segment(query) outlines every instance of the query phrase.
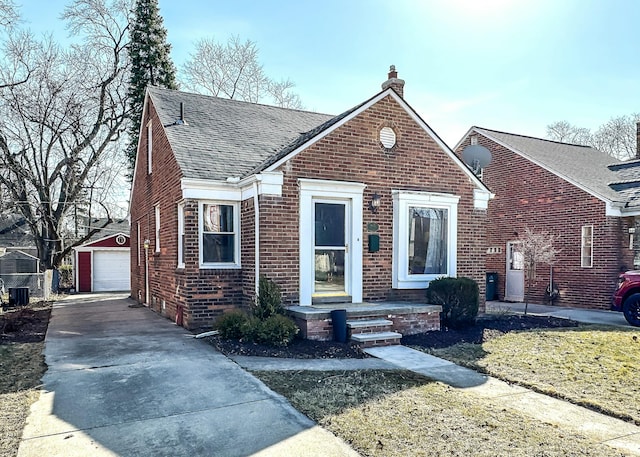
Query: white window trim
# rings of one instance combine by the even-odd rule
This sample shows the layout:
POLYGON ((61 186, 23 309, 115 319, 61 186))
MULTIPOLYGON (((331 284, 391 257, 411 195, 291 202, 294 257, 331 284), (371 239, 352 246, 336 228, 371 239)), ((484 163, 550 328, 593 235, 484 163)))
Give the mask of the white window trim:
POLYGON ((160 208, 159 204, 154 205, 155 221, 155 252, 158 253, 160 252, 160 208))
POLYGON ((455 195, 425 192, 393 190, 393 249, 392 272, 392 287, 396 289, 423 289, 428 287, 430 281, 445 276, 455 277, 457 273, 457 208, 460 197, 455 195), (424 207, 448 210, 448 233, 447 242, 448 268, 446 274, 409 274, 407 268, 409 257, 409 206, 424 207))
POLYGON ((147 158, 148 170, 148 174, 152 174, 152 152, 153 148, 152 133, 152 121, 148 121, 150 122, 147 125, 147 158))
POLYGON ((184 221, 184 203, 178 203, 177 208, 178 213, 177 216, 178 223, 177 250, 177 268, 183 268, 185 267, 183 247, 183 241, 185 228, 184 221))
POLYGON ((199 246, 199 268, 204 269, 237 269, 241 268, 240 253, 240 235, 241 237, 239 210, 240 206, 239 202, 230 201, 208 200, 202 200, 198 202, 198 224, 199 246), (203 212, 205 204, 214 205, 228 205, 233 207, 234 241, 234 256, 235 262, 215 262, 205 263, 203 260, 203 231, 204 223, 203 212))
POLYGON ((593 225, 584 225, 581 229, 581 236, 580 263, 582 268, 593 268, 594 247, 593 242, 594 229, 593 225), (590 228, 591 233, 589 246, 590 250, 590 262, 587 266, 584 261, 585 257, 585 228, 590 228))

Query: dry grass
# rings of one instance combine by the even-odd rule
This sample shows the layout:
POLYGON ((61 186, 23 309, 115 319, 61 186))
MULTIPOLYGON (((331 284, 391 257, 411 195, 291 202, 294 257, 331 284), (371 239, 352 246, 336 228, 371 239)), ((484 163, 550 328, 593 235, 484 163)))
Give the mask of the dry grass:
POLYGON ((606 446, 546 424, 535 421, 528 417, 493 404, 489 401, 411 373, 387 371, 357 371, 353 372, 262 372, 256 373, 269 387, 287 397, 295 407, 344 440, 364 456, 404 457, 409 456, 486 456, 508 455, 516 457, 533 456, 620 456, 625 455, 606 446))
POLYGON ((0 345, 0 457, 7 457, 16 455, 24 426, 31 404, 36 401, 39 395, 37 388, 46 369, 44 358, 42 354, 44 343, 18 343, 6 345, 0 345))
POLYGON ((582 326, 577 328, 512 332, 479 345, 462 344, 443 349, 429 350, 432 354, 478 370, 499 378, 603 412, 607 414, 640 424, 640 334, 640 330, 599 326, 582 326))

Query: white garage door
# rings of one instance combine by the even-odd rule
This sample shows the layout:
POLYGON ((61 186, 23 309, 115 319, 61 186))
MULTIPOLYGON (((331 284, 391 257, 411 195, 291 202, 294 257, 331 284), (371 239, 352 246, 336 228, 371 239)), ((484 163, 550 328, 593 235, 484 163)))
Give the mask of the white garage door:
POLYGON ((93 291, 130 291, 130 256, 129 251, 93 251, 93 291))

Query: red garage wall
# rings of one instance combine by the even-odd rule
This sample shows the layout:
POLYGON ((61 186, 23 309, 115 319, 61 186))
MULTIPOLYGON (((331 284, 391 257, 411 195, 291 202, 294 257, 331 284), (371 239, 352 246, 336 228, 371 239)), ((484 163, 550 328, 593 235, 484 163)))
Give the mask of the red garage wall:
POLYGON ((78 262, 77 269, 79 277, 78 278, 78 292, 91 292, 91 260, 92 252, 78 252, 78 262))
POLYGON ((124 244, 119 244, 116 242, 117 234, 108 238, 103 239, 86 245, 88 247, 130 247, 130 240, 128 236, 125 236, 125 240, 124 244))

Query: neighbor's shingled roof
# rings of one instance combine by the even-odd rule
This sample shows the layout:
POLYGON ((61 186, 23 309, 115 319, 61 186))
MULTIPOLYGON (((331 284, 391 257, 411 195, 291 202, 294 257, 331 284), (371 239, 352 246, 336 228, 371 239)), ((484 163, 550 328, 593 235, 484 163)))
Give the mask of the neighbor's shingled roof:
POLYGON ((154 106, 164 127, 175 156, 185 178, 224 180, 230 177, 245 177, 260 170, 284 156, 283 152, 292 150, 312 137, 320 126, 328 127, 337 121, 334 116, 304 111, 288 109, 154 87, 149 87, 148 91, 154 106), (180 103, 183 103, 186 124, 175 123, 180 117, 180 103))
POLYGON ((620 162, 605 153, 591 147, 565 143, 493 130, 479 127, 475 127, 473 130, 491 139, 496 140, 530 160, 548 169, 561 177, 581 186, 593 194, 612 202, 624 203, 627 197, 609 185, 613 182, 619 181, 619 175, 608 166, 612 164, 616 165, 620 162))
POLYGON ((624 162, 610 164, 608 168, 617 175, 617 180, 609 183, 609 186, 623 197, 626 203, 626 207, 632 208, 635 207, 640 207, 640 160, 632 160, 624 162))

